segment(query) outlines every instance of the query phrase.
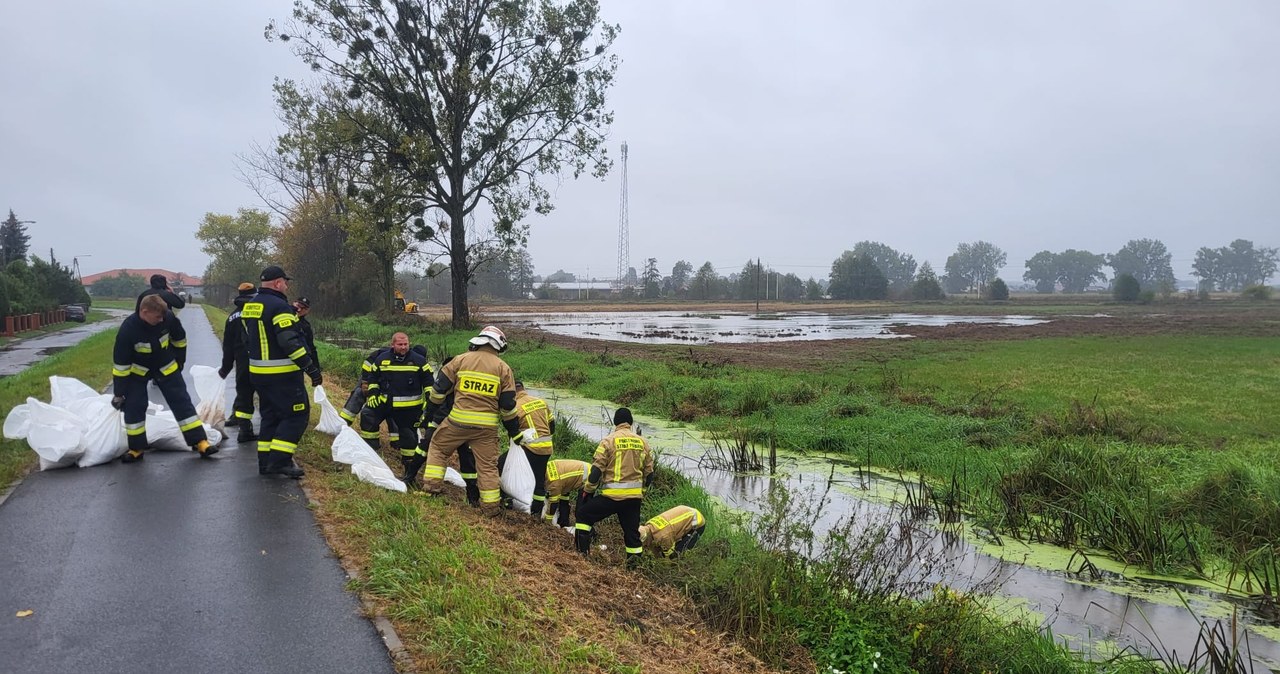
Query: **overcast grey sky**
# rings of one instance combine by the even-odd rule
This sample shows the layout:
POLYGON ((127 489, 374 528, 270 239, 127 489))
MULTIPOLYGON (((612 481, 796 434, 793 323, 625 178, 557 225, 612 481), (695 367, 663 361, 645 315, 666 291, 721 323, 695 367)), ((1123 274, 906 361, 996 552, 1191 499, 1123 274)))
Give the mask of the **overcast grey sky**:
MULTIPOLYGON (((835 255, 862 239, 880 240, 939 267, 960 240, 988 239, 1008 251, 1007 279, 1020 281, 1024 260, 1039 250, 1077 248, 1112 253, 1130 238, 1161 237, 1171 249, 1178 277, 1187 278, 1196 248, 1246 237, 1259 245, 1280 246, 1280 4, 1273 0, 853 1, 605 0, 606 18, 623 26, 616 50, 623 60, 612 96, 615 140, 629 142, 632 266, 652 255, 667 273, 675 260, 711 261, 728 274, 756 255, 781 270, 823 277, 835 255)), ((267 145, 277 127, 269 93, 272 77, 304 74, 288 50, 261 37, 267 19, 288 17, 289 0, 229 0, 219 3, 3 2, 0 14, 0 206, 30 220, 33 250, 67 259, 82 254, 85 273, 121 266, 161 266, 198 275, 207 263, 192 235, 203 213, 259 204, 238 178, 235 156, 256 141, 267 145)), ((615 267, 619 183, 616 174, 605 181, 566 181, 556 188, 556 212, 532 219, 530 250, 539 273, 566 270, 608 277, 615 267)))

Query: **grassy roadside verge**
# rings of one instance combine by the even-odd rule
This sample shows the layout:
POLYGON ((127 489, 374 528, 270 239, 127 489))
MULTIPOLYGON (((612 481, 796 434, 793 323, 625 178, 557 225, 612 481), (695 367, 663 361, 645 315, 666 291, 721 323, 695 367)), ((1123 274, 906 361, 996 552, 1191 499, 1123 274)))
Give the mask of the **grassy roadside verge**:
POLYGON ((98 309, 90 309, 86 315, 86 320, 82 323, 68 321, 61 323, 44 326, 36 330, 21 333, 13 337, 0 337, 0 349, 16 342, 69 329, 86 324, 99 322, 113 317, 106 312, 98 309))
POLYGON ((229 314, 226 310, 210 304, 199 304, 203 309, 214 332, 220 342, 224 335, 226 320, 229 314))
MULTIPOLYGON (((24 403, 29 396, 48 402, 49 396, 48 377, 55 375, 76 378, 95 388, 100 388, 108 383, 111 377, 111 356, 116 330, 111 329, 87 338, 79 344, 44 359, 19 374, 0 379, 0 408, 6 416, 14 406, 24 403)), ((36 463, 37 457, 23 440, 0 439, 0 489, 23 475, 36 463)))
MULTIPOLYGON (((706 625, 690 602, 677 592, 628 573, 618 567, 584 562, 572 552, 571 539, 557 528, 529 523, 528 517, 505 513, 494 519, 483 518, 455 493, 438 499, 390 492, 357 481, 346 467, 330 461, 330 437, 311 431, 304 438, 299 458, 308 471, 306 482, 317 502, 316 517, 326 525, 330 545, 359 569, 362 577, 352 584, 393 622, 419 672, 726 672, 768 672, 756 658, 706 625)), ((323 343, 319 345, 327 373, 325 386, 332 394, 353 384, 335 365, 344 354, 323 343)), ((392 452, 383 453, 390 466, 399 466, 392 452)))
MULTIPOLYGON (((1214 334, 1173 338, 1167 336, 1069 337, 967 344, 918 342, 884 362, 833 363, 822 371, 783 371, 721 364, 695 348, 645 358, 613 357, 604 344, 595 352, 576 351, 533 340, 516 340, 506 358, 522 378, 576 391, 722 434, 728 443, 751 442, 788 449, 841 453, 862 464, 923 473, 933 479, 936 500, 958 502, 985 526, 1008 537, 1102 551, 1125 562, 1163 573, 1190 573, 1275 589, 1280 581, 1280 472, 1274 460, 1274 439, 1280 436, 1280 419, 1268 412, 1280 404, 1280 345, 1275 339, 1214 334)), ((461 349, 470 333, 395 318, 386 326, 368 317, 355 317, 317 328, 381 344, 392 329, 408 329, 413 341, 428 345, 434 357, 461 349)))

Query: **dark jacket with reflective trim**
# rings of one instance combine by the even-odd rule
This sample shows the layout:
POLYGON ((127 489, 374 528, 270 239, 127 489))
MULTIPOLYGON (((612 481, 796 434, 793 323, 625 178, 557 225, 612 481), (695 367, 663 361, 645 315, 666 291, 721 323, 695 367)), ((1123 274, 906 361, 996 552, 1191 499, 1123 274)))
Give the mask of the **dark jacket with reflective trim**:
POLYGON ((165 301, 171 309, 181 309, 185 307, 186 303, 181 297, 171 291, 165 289, 152 287, 144 291, 138 296, 135 306, 135 312, 140 308, 140 304, 143 298, 150 295, 160 295, 165 301))
POLYGON ((239 361, 247 363, 248 357, 244 330, 241 320, 241 312, 245 303, 251 298, 252 294, 239 296, 234 299, 235 311, 229 314, 225 322, 222 345, 223 351, 222 369, 229 370, 239 361))
POLYGON ((313 327, 305 317, 299 317, 297 326, 297 330, 311 358, 319 365, 318 354, 315 344, 313 327))
POLYGON ((613 432, 601 440, 595 451, 590 472, 583 488, 588 493, 595 493, 617 500, 642 497, 644 488, 654 470, 654 458, 646 440, 632 431, 630 424, 623 423, 616 426, 613 432))
POLYGON ((433 371, 425 357, 411 350, 402 355, 397 355, 391 347, 385 347, 372 353, 362 365, 362 382, 368 384, 367 391, 370 396, 377 395, 388 396, 388 402, 396 406, 409 406, 423 404, 425 395, 433 383, 433 371), (416 402, 409 401, 416 398, 416 402))
POLYGON ((244 328, 251 373, 256 376, 285 376, 312 368, 314 363, 296 329, 298 319, 294 309, 284 294, 269 288, 260 288, 257 294, 247 301, 241 311, 241 321, 244 328))
POLYGON ((131 377, 157 378, 174 374, 180 370, 186 359, 186 334, 182 324, 172 312, 166 311, 164 320, 156 326, 149 325, 136 313, 126 317, 118 331, 113 351, 113 390, 115 395, 124 395, 126 385, 131 377))

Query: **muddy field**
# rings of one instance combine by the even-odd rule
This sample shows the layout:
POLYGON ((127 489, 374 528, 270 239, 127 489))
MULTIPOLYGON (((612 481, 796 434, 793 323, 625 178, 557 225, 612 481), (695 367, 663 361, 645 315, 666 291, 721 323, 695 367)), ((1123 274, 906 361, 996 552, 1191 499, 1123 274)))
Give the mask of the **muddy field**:
MULTIPOLYGON (((974 342, 1060 337, 1178 335, 1256 336, 1280 336, 1280 303, 1251 304, 1223 302, 1220 306, 1191 303, 1137 307, 1081 306, 1077 315, 1061 314, 1042 324, 1022 326, 962 323, 936 327, 918 326, 892 328, 914 336, 910 339, 807 340, 773 344, 653 345, 605 341, 556 335, 538 329, 510 327, 512 338, 545 342, 584 352, 659 359, 684 358, 700 362, 797 369, 825 369, 851 360, 886 359, 919 350, 922 342, 960 344, 974 342)), ((1025 306, 1017 306, 1017 312, 1035 313, 1025 306)), ((886 305, 876 305, 877 312, 886 311, 886 305)), ((992 306, 981 306, 984 311, 994 313, 992 306)), ((843 308, 856 314, 854 304, 843 308)), ((940 306, 931 311, 942 313, 940 306)), ((539 311, 551 310, 540 305, 539 311)))

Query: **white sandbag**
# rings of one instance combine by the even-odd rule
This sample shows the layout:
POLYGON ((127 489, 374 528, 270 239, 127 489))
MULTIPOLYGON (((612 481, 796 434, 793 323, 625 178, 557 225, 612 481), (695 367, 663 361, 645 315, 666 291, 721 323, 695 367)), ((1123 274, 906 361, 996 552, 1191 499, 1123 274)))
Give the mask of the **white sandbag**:
MULTIPOLYGON (((150 449, 162 451, 190 451, 191 447, 187 443, 172 411, 166 409, 147 415, 145 420, 146 426, 146 435, 150 449)), ((218 429, 212 427, 207 424, 203 424, 207 439, 211 445, 217 446, 222 440, 224 436, 218 429)))
POLYGON ((379 461, 377 465, 365 462, 357 462, 352 467, 352 472, 360 480, 383 488, 403 493, 407 491, 407 487, 404 482, 397 478, 384 462, 379 461))
POLYGON ((81 420, 86 429, 108 411, 115 411, 111 404, 112 395, 96 395, 92 397, 82 398, 74 400, 60 407, 81 420))
POLYGON ((6 416, 3 427, 3 437, 10 440, 25 440, 30 430, 31 408, 25 403, 14 406, 6 416))
POLYGON ((202 365, 197 365, 192 367, 190 371, 197 398, 196 413, 205 425, 221 431, 225 428, 226 416, 226 380, 219 376, 218 371, 214 368, 202 365))
POLYGON ((205 424, 203 426, 206 434, 207 440, 211 446, 218 446, 226 437, 223 431, 205 424))
POLYGON ((446 483, 465 488, 466 485, 464 480, 458 471, 448 466, 445 471, 444 480, 446 483))
POLYGON ((91 420, 88 428, 82 436, 79 449, 83 454, 76 463, 82 468, 108 463, 124 454, 127 449, 127 437, 124 426, 123 413, 111 408, 108 402, 106 410, 91 420))
POLYGON ((512 509, 522 512, 530 512, 535 481, 534 474, 522 447, 512 442, 506 458, 500 478, 500 484, 502 491, 513 499, 512 509))
POLYGON ((357 432, 350 427, 344 427, 338 434, 331 446, 332 459, 336 462, 351 465, 363 462, 374 464, 384 463, 381 457, 361 438, 357 432))
POLYGON ((28 398, 27 403, 30 409, 30 428, 26 439, 29 445, 40 457, 40 470, 46 470, 74 465, 82 455, 79 448, 82 436, 85 429, 82 420, 70 412, 44 403, 33 398, 28 398))
POLYGON ((315 386, 313 390, 313 402, 320 407, 320 418, 315 430, 325 434, 337 436, 343 429, 349 426, 341 417, 333 405, 329 402, 326 390, 321 386, 315 386))
POLYGON ((58 376, 50 376, 50 404, 56 407, 65 408, 73 401, 86 398, 94 398, 100 395, 97 391, 77 379, 58 376))

